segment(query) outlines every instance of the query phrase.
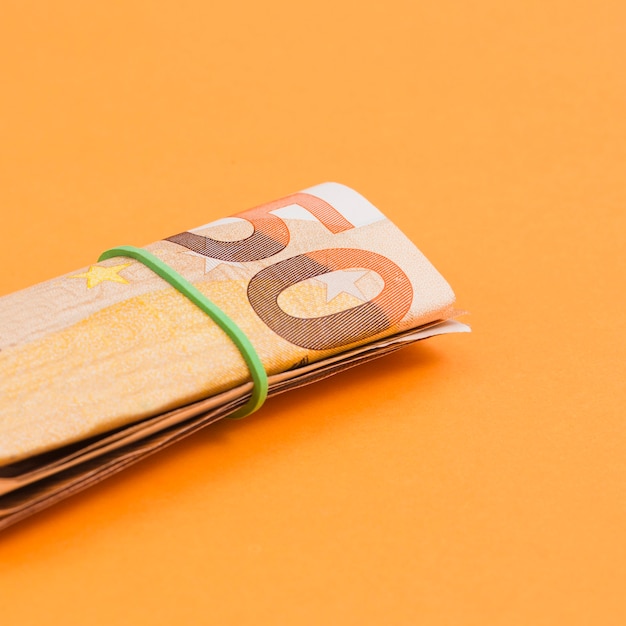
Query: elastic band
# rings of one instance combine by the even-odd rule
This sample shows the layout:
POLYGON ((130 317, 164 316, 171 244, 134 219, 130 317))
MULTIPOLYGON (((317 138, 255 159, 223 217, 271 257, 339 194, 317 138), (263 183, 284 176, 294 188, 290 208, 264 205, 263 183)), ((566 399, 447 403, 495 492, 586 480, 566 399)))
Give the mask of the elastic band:
POLYGON ((254 386, 251 397, 247 404, 228 417, 238 419, 247 416, 260 408, 266 399, 268 392, 268 378, 261 360, 249 339, 234 321, 184 277, 163 261, 145 249, 129 246, 120 246, 106 251, 99 257, 98 263, 114 257, 128 257, 138 260, 176 289, 211 318, 226 334, 239 350, 249 369, 254 386))

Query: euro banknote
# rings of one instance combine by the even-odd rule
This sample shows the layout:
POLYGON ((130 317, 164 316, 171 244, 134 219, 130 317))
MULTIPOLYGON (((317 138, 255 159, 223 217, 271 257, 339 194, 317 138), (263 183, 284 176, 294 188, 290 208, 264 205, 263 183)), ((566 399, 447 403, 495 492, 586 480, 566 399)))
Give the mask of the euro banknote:
MULTIPOLYGON (((237 346, 203 311, 139 260, 121 255, 95 263, 61 277, 0 298, 0 528, 49 505, 206 426, 241 409, 253 392, 249 367, 237 346)), ((451 287, 412 242, 386 217, 358 193, 340 184, 326 183, 147 245, 146 250, 188 281, 221 310, 249 338, 268 377, 270 396, 313 382, 432 335, 469 330, 453 319, 458 313, 451 287)))

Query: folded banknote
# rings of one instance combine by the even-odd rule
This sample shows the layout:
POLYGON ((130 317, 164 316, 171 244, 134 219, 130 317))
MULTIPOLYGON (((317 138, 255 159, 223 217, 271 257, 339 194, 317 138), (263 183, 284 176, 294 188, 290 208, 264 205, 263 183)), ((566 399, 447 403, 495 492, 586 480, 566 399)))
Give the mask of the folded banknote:
MULTIPOLYGON (((220 418, 240 414, 255 393, 247 354, 195 301, 129 250, 120 249, 83 269, 0 298, 0 529, 81 489, 220 418)), ((269 396, 315 381, 433 335, 469 330, 455 319, 454 294, 444 279, 403 233, 361 195, 343 185, 326 183, 145 246, 144 253, 187 283, 220 311, 245 338, 263 370, 269 396)))

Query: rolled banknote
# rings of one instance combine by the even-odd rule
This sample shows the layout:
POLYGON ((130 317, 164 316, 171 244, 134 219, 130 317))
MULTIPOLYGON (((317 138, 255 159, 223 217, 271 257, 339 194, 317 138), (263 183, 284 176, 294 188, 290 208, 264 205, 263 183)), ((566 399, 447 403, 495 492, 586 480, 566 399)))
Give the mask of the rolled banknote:
MULTIPOLYGON (((108 258, 61 277, 0 298, 0 527, 5 526, 110 474, 213 421, 240 411, 255 391, 248 360, 229 335, 194 302, 142 261, 121 250, 108 258)), ((247 337, 267 376, 269 396, 322 378, 435 334, 468 331, 468 327, 455 321, 454 296, 448 284, 423 255, 384 215, 355 191, 336 183, 326 183, 145 246, 145 252, 191 285, 247 337)))

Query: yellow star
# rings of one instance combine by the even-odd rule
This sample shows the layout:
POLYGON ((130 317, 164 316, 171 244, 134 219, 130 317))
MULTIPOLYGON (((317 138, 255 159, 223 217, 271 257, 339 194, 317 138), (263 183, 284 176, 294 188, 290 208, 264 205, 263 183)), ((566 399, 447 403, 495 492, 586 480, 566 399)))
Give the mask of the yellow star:
POLYGON ((90 289, 105 281, 117 282, 119 283, 128 284, 128 281, 123 277, 119 275, 119 272, 132 264, 132 262, 120 265, 105 267, 94 265, 91 266, 87 272, 77 275, 71 276, 71 278, 87 278, 87 287, 90 289))

